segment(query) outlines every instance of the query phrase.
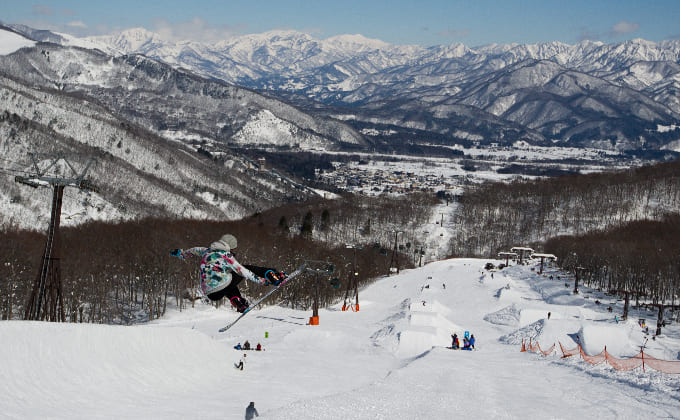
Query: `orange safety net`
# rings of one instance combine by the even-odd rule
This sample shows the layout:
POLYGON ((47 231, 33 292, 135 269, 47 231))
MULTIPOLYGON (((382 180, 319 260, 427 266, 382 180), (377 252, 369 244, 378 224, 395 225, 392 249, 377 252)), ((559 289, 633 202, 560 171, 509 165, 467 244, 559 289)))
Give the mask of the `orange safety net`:
POLYGON ((643 362, 643 366, 651 367, 651 368, 660 372, 674 374, 680 374, 680 361, 667 361, 655 358, 650 356, 644 355, 643 362))
MULTIPOLYGON (((563 345, 559 343, 560 348, 564 358, 578 354, 587 362, 593 365, 600 364, 604 362, 608 364, 616 370, 627 371, 633 370, 639 367, 643 367, 643 372, 647 366, 659 372, 671 374, 680 374, 680 361, 668 361, 659 359, 646 355, 641 351, 632 357, 623 359, 617 358, 608 353, 605 347, 601 353, 592 356, 585 353, 580 345, 571 350, 565 349, 563 345)), ((531 338, 527 349, 523 339, 522 346, 522 351, 540 352, 546 356, 552 353, 555 347, 554 343, 548 351, 542 351, 538 343, 532 345, 531 338)))
POLYGON ((563 354, 562 358, 565 358, 579 354, 580 354, 580 345, 575 348, 570 350, 565 349, 561 342, 558 342, 560 347, 561 351, 563 354))
POLYGON ((530 341, 529 350, 529 351, 534 352, 538 352, 540 349, 537 343, 532 345, 530 341))
POLYGON ((544 351, 544 350, 541 349, 539 344, 537 343, 538 350, 545 356, 552 354, 555 348, 555 344, 553 342, 553 344, 549 349, 544 351))
POLYGON ((643 353, 641 352, 631 358, 623 359, 616 358, 607 353, 607 363, 615 369, 617 370, 626 371, 633 370, 639 367, 643 366, 643 353))
POLYGON ((581 346, 579 344, 579 349, 581 357, 587 362, 593 365, 596 365, 602 363, 606 361, 606 346, 603 351, 596 355, 592 356, 586 354, 583 350, 581 346))

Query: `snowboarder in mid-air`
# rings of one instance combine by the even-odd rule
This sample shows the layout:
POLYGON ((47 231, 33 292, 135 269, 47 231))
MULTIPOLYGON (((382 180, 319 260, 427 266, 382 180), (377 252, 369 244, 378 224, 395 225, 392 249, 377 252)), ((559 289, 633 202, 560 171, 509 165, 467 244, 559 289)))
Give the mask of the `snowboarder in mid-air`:
POLYGON ((242 313, 248 308, 249 304, 242 296, 237 286, 245 278, 260 285, 277 285, 286 278, 286 274, 271 268, 240 264, 235 258, 236 239, 232 234, 225 234, 218 240, 214 242, 208 247, 194 247, 186 250, 175 249, 171 252, 172 256, 182 259, 188 256, 196 256, 201 258, 200 266, 201 288, 205 296, 214 301, 227 297, 238 312, 242 313))

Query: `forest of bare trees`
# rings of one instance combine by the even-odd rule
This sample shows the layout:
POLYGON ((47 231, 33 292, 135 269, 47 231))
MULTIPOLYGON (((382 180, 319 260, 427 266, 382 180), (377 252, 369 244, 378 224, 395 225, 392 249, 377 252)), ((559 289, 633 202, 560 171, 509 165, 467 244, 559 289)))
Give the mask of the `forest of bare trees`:
POLYGON ((654 302, 676 302, 680 293, 680 240, 680 162, 676 161, 617 172, 582 175, 569 175, 555 178, 507 183, 492 183, 469 187, 461 197, 457 221, 459 228, 451 247, 464 255, 495 257, 499 251, 509 251, 512 246, 528 245, 556 255, 560 266, 576 274, 577 269, 583 281, 596 287, 616 294, 643 297, 654 302))
MULTIPOLYGON (((69 321, 126 324, 161 317, 170 303, 180 309, 195 303, 198 261, 170 259, 170 249, 206 246, 224 233, 231 232, 239 238, 239 260, 245 264, 267 265, 291 272, 305 260, 324 260, 334 265, 342 287, 333 288, 327 278, 321 282, 321 308, 342 298, 353 272, 359 272, 359 287, 389 271, 396 230, 402 232, 399 244, 401 268, 410 267, 418 263, 412 252, 419 247, 419 228, 430 222, 437 199, 433 194, 419 194, 400 197, 347 195, 333 200, 320 199, 284 205, 234 222, 149 219, 123 223, 92 223, 62 230, 59 251, 66 317, 69 321)), ((680 163, 672 162, 612 173, 564 176, 556 178, 467 186, 458 203, 451 247, 451 256, 496 257, 498 252, 525 245, 557 255, 560 266, 580 274, 583 282, 613 293, 625 293, 654 302, 677 302, 679 288, 678 235, 680 231, 680 163)), ((37 272, 45 237, 36 232, 7 230, 0 233, 0 316, 4 319, 21 318, 37 272)), ((288 285, 269 302, 307 310, 312 306, 316 279, 307 275, 288 285)), ((264 288, 243 281, 241 289, 251 299, 263 294, 264 288)))
MULTIPOLYGON (((306 260, 327 261, 337 269, 332 277, 340 279, 340 288, 333 288, 328 278, 320 279, 320 306, 324 307, 341 299, 345 294, 349 279, 358 271, 359 288, 375 278, 388 273, 390 259, 386 249, 391 245, 392 231, 397 228, 407 232, 428 218, 435 197, 425 195, 390 199, 347 197, 335 200, 320 200, 273 209, 236 222, 181 221, 151 219, 121 223, 91 223, 73 228, 61 228, 59 251, 64 309, 68 322, 127 324, 163 317, 169 302, 181 310, 195 303, 198 281, 198 259, 183 261, 170 257, 170 249, 208 245, 225 233, 230 232, 239 238, 238 259, 245 264, 273 266, 281 270, 292 271, 306 260)), ((21 319, 38 270, 46 236, 36 232, 7 230, 0 233, 0 315, 2 319, 21 319)), ((270 303, 280 303, 294 308, 309 309, 313 303, 316 277, 305 274, 272 297, 270 303)), ((244 295, 252 299, 262 294, 266 289, 245 281, 239 285, 244 295)), ((406 254, 400 259, 402 268, 412 266, 412 261, 406 254)))
POLYGON ((493 256, 498 252, 519 244, 538 244, 550 238, 562 235, 578 235, 597 230, 624 226, 628 223, 643 220, 660 220, 668 214, 677 213, 680 206, 680 162, 677 161, 622 171, 581 175, 567 175, 556 178, 489 183, 467 186, 460 200, 456 223, 459 227, 452 248, 462 255, 493 256))
POLYGON ((579 270, 579 278, 583 283, 599 289, 614 292, 619 295, 627 295, 657 303, 680 304, 677 297, 680 290, 680 229, 680 214, 666 216, 658 221, 646 221, 632 222, 623 226, 576 236, 559 236, 546 241, 545 248, 558 257, 561 266, 573 272, 579 270))

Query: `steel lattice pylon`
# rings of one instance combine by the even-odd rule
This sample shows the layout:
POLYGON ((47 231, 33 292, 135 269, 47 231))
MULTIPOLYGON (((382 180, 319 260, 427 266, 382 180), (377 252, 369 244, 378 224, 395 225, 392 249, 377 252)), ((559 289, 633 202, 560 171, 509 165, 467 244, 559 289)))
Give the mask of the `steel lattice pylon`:
POLYGON ((26 304, 24 319, 60 322, 65 321, 60 266, 59 243, 59 229, 64 186, 72 186, 91 191, 97 191, 96 187, 88 180, 83 177, 92 162, 90 158, 84 169, 79 174, 64 155, 47 155, 51 160, 50 164, 41 169, 35 154, 31 154, 35 173, 27 177, 15 176, 15 181, 35 188, 49 185, 53 186, 53 196, 50 223, 47 235, 47 239, 38 274, 34 283, 32 291, 26 304), (48 171, 56 166, 61 159, 75 176, 70 178, 66 177, 48 175, 48 171))
POLYGON ((61 322, 65 321, 65 316, 63 304, 60 270, 60 259, 58 253, 58 237, 64 185, 55 185, 54 190, 50 224, 44 252, 42 258, 41 267, 34 283, 33 289, 26 307, 24 319, 29 320, 40 320, 61 322))

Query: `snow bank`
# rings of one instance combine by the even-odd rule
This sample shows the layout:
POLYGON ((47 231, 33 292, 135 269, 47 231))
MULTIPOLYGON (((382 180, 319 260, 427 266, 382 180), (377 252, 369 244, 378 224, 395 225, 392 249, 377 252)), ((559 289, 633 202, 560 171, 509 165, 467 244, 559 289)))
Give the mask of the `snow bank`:
POLYGON ((25 404, 35 397, 43 400, 40 412, 33 412, 37 417, 51 417, 56 412, 65 417, 69 415, 80 416, 79 407, 83 405, 91 406, 93 401, 102 401, 97 404, 103 416, 107 411, 107 405, 120 405, 144 414, 145 407, 157 414, 153 401, 173 399, 187 390, 209 386, 226 372, 233 371, 232 361, 224 362, 225 346, 196 331, 183 328, 128 327, 87 324, 66 324, 19 321, 0 322, 0 358, 2 365, 0 372, 0 405, 3 414, 11 418, 21 418, 26 409, 25 404), (26 401, 16 400, 15 395, 26 395, 26 401), (183 384, 183 389, 178 388, 177 383, 183 384))
POLYGON ((453 332, 462 331, 462 328, 447 319, 443 314, 451 314, 451 309, 435 300, 431 302, 425 301, 411 303, 409 307, 409 323, 407 328, 398 334, 399 344, 396 353, 397 357, 403 358, 416 356, 430 350, 434 347, 443 347, 451 345, 451 336, 453 332))
POLYGON ((488 322, 498 325, 513 326, 518 326, 520 322, 520 311, 516 304, 513 304, 495 312, 485 315, 483 319, 488 322))
POLYGON ((7 55, 12 53, 16 51, 21 48, 28 47, 35 45, 35 42, 28 39, 22 36, 12 32, 0 29, 0 55, 7 55))
POLYGON ((639 352, 640 348, 635 346, 634 342, 638 343, 643 341, 643 334, 638 324, 633 321, 629 321, 616 324, 589 322, 583 323, 578 334, 583 350, 589 355, 596 355, 603 351, 606 345, 607 352, 616 357, 629 357, 639 352))

